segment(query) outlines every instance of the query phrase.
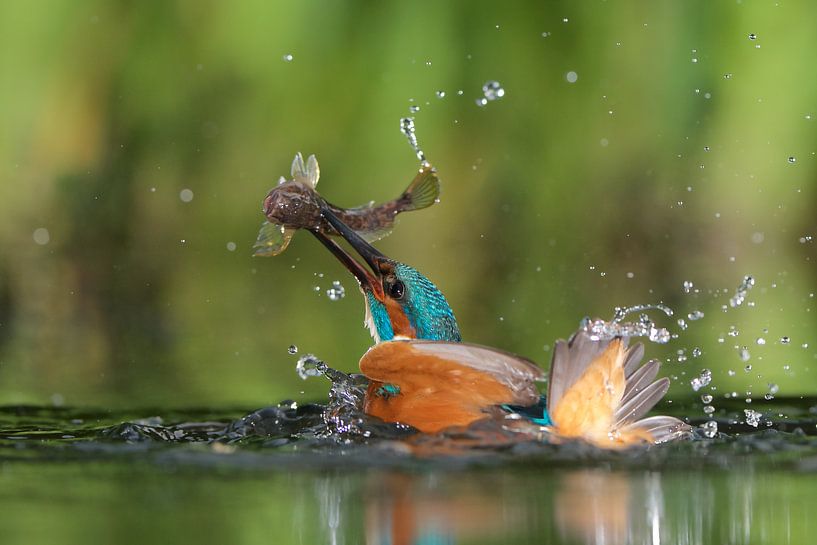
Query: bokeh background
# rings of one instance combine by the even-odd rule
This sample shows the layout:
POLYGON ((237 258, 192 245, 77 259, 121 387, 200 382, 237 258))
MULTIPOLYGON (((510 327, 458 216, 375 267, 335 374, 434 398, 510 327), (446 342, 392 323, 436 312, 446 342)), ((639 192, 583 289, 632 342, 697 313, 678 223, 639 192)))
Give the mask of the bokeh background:
POLYGON ((817 74, 813 69, 815 7, 803 2, 530 2, 513 7, 497 2, 306 2, 94 1, 2 2, 0 11, 0 403, 61 403, 77 406, 259 406, 285 399, 323 400, 327 384, 298 378, 290 344, 349 372, 370 343, 355 282, 313 238, 300 232, 283 256, 251 258, 263 197, 299 151, 317 154, 322 169, 321 192, 342 207, 394 198, 412 178, 418 163, 398 127, 412 105, 419 141, 443 182, 442 202, 425 211, 403 215, 394 234, 378 244, 383 252, 426 273, 447 295, 467 340, 511 350, 547 365, 555 338, 569 336, 583 316, 611 317, 614 307, 663 301, 677 311, 674 317, 652 316, 680 336, 666 346, 650 345, 647 354, 667 360, 664 372, 678 378, 671 396, 696 414, 689 379, 711 368, 713 394, 762 397, 777 385, 779 397, 809 394, 817 389, 815 305, 817 74), (733 309, 727 303, 746 274, 757 280, 744 305, 733 309), (479 107, 484 83, 498 80, 506 95, 479 107), (333 302, 324 293, 338 279, 346 289, 346 298, 333 302), (684 329, 675 322, 698 309, 705 315, 684 329))

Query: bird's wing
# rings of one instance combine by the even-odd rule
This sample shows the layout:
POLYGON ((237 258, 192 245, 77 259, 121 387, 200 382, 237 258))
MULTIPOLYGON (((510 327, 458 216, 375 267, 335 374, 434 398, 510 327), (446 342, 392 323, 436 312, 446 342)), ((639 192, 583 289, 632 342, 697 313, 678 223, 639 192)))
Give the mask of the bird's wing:
POLYGON ((548 412, 558 434, 569 437, 580 437, 603 446, 623 446, 637 442, 660 442, 671 439, 686 432, 689 427, 679 420, 671 417, 656 417, 639 420, 664 396, 669 386, 669 378, 655 379, 660 365, 655 359, 640 366, 645 349, 640 343, 628 349, 624 338, 596 342, 583 330, 573 335, 570 341, 557 341, 550 372, 549 393, 547 401, 548 412))
POLYGON ((539 396, 534 383, 543 377, 542 371, 532 363, 519 357, 486 347, 457 343, 430 341, 393 341, 380 343, 370 348, 360 361, 360 369, 375 385, 367 397, 366 411, 385 420, 407 423, 423 431, 433 432, 451 426, 464 425, 489 416, 487 412, 494 406, 504 404, 532 405, 537 402, 539 396), (392 385, 397 388, 388 388, 388 395, 377 395, 377 385, 392 385))

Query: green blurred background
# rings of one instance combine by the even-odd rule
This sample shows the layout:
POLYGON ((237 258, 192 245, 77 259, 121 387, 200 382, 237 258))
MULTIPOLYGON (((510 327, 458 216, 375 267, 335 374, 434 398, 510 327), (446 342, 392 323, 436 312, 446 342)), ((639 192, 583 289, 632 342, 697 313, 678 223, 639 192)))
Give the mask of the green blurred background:
POLYGON ((650 345, 648 355, 669 360, 664 372, 677 377, 673 398, 691 398, 690 377, 711 368, 715 392, 762 397, 773 382, 784 396, 814 393, 817 382, 814 298, 816 214, 817 73, 812 66, 817 8, 802 2, 529 2, 512 7, 500 2, 312 2, 92 1, 2 2, 0 13, 0 402, 111 406, 265 405, 285 398, 324 399, 326 383, 298 379, 288 345, 316 354, 336 368, 351 372, 372 340, 362 325, 364 307, 353 280, 313 238, 301 232, 279 258, 251 258, 263 197, 299 151, 317 154, 322 170, 321 192, 342 207, 395 197, 411 179, 418 163, 397 127, 413 104, 419 141, 443 182, 442 202, 427 210, 402 216, 397 231, 377 245, 388 255, 419 268, 439 285, 457 314, 465 339, 514 351, 547 365, 554 339, 569 335, 584 315, 610 317, 614 306, 663 301, 678 311, 672 319, 654 316, 681 336, 666 346, 650 345), (742 308, 721 310, 747 273, 758 280, 742 308), (481 108, 475 102, 488 80, 500 81, 506 96, 481 108), (348 296, 334 303, 324 294, 334 280, 342 281, 348 296), (706 315, 683 330, 674 321, 696 309, 706 315), (752 358, 742 362, 737 347, 747 346, 752 358), (193 191, 192 202, 180 199, 182 189, 193 191), (694 282, 693 293, 684 294, 683 281, 694 282))

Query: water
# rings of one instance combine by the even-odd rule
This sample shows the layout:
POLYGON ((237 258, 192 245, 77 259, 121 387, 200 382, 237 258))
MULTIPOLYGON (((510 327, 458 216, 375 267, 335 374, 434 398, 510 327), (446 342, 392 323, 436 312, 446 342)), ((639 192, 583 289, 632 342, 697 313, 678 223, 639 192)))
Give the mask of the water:
MULTIPOLYGON (((738 401, 723 401, 715 418, 690 420, 698 429, 694 440, 626 452, 608 452, 577 444, 551 445, 478 432, 419 437, 393 426, 341 414, 350 397, 324 405, 284 403, 253 412, 243 409, 163 411, 148 410, 112 411, 26 406, 0 408, 0 519, 4 543, 172 543, 230 542, 292 544, 481 543, 668 543, 808 543, 817 529, 808 500, 817 493, 817 419, 810 411, 817 399, 788 399, 756 404, 757 428, 738 401), (358 419, 358 428, 343 432, 333 430, 332 418, 345 422, 358 419)), ((361 391, 352 375, 339 382, 337 396, 353 396, 361 391)))
POLYGON ((400 129, 401 131, 407 139, 410 145, 414 151, 416 156, 423 165, 428 164, 424 153, 419 146, 416 134, 416 129, 413 117, 406 117, 400 119, 400 129))

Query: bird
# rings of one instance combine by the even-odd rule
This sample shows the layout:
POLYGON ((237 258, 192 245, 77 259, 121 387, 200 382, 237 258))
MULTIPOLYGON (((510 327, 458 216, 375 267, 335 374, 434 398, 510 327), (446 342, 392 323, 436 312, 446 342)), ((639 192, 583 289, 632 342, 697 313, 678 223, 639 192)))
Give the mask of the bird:
POLYGON ((366 306, 365 322, 375 343, 359 360, 360 372, 369 379, 363 411, 384 421, 404 423, 424 433, 435 433, 451 428, 462 427, 503 414, 514 414, 557 440, 576 439, 604 448, 619 448, 639 444, 661 443, 687 435, 690 427, 677 418, 666 416, 643 417, 664 396, 669 387, 669 378, 656 379, 660 364, 656 359, 642 364, 644 344, 628 345, 628 338, 597 339, 581 328, 566 340, 556 341, 547 381, 547 395, 541 396, 537 384, 545 381, 545 372, 531 360, 494 348, 463 342, 455 315, 443 293, 427 277, 409 265, 386 257, 337 217, 328 207, 323 207, 320 214, 363 260, 362 264, 324 231, 310 231, 352 274, 358 282, 366 306))

